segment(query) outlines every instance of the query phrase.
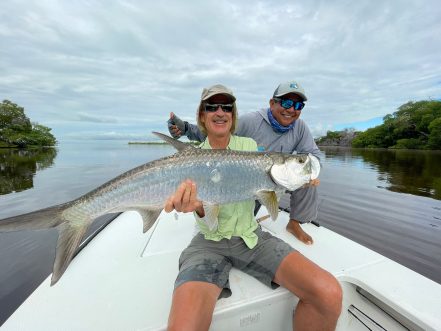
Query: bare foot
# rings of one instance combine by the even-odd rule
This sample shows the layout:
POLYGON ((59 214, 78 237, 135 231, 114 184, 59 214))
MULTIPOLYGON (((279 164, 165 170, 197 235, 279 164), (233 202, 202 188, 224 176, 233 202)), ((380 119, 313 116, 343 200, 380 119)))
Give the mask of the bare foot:
POLYGON ((301 227, 300 223, 295 220, 291 219, 288 223, 286 227, 286 230, 291 233, 299 240, 304 243, 308 245, 312 245, 313 244, 313 240, 311 236, 306 233, 301 227))

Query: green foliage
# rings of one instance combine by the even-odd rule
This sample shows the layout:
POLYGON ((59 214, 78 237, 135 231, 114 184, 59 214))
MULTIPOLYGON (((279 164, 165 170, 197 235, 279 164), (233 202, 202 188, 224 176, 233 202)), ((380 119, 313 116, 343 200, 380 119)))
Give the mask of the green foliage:
POLYGON ((55 137, 50 133, 51 129, 37 123, 31 123, 30 119, 24 114, 24 108, 8 100, 4 100, 0 105, 0 147, 4 146, 13 147, 40 146, 53 146, 57 143, 55 137))
POLYGON ((53 146, 56 144, 56 140, 54 136, 50 133, 51 129, 43 125, 41 125, 37 123, 32 123, 32 132, 29 134, 28 139, 29 140, 31 145, 48 146, 53 146))
POLYGON ((383 125, 372 128, 360 133, 353 139, 352 144, 353 147, 378 147, 382 148, 387 147, 387 143, 390 139, 390 133, 387 127, 383 125))
POLYGON ((441 149, 441 117, 437 118, 430 122, 429 129, 430 133, 428 141, 428 147, 431 149, 441 149))
POLYGON ((409 102, 400 106, 396 112, 386 115, 383 119, 383 124, 367 130, 357 135, 352 142, 352 147, 394 148, 399 149, 403 148, 410 149, 441 149, 441 101, 420 101, 418 102, 409 102))
POLYGON ((21 132, 25 132, 31 130, 31 123, 29 119, 24 113, 24 108, 20 107, 16 104, 15 104, 8 100, 4 100, 0 105, 0 130, 5 129, 10 129, 14 131, 21 132))
POLYGON ((424 147, 424 145, 422 141, 418 139, 412 138, 403 138, 405 139, 401 139, 397 140, 396 144, 390 148, 399 149, 423 149, 424 147))

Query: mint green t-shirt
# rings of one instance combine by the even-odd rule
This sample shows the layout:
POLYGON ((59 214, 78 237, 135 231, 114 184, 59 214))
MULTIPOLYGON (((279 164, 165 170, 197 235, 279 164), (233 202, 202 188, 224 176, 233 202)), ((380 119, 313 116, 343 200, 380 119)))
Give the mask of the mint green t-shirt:
MULTIPOLYGON (((246 201, 221 205, 218 217, 218 227, 211 232, 203 220, 194 212, 200 231, 207 240, 219 241, 224 238, 229 239, 234 236, 237 236, 242 238, 247 246, 251 249, 257 244, 258 238, 254 232, 258 226, 254 216, 254 209, 255 201, 253 200, 246 201)), ((232 135, 227 148, 231 150, 250 151, 257 151, 257 144, 253 139, 249 138, 236 136, 232 135)), ((205 149, 212 149, 207 139, 201 143, 200 148, 205 149)))

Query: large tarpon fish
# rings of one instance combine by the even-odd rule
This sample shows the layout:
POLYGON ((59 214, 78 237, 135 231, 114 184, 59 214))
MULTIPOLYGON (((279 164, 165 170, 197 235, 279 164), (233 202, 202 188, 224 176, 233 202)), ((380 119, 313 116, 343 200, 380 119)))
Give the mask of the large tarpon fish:
POLYGON ((59 233, 51 283, 51 286, 58 281, 69 265, 89 226, 95 218, 108 213, 136 210, 142 215, 144 232, 151 228, 161 212, 167 199, 185 179, 190 179, 197 184, 199 200, 203 201, 206 222, 210 229, 216 229, 219 205, 257 198, 268 210, 273 220, 277 219, 278 209, 277 192, 296 189, 318 177, 320 166, 318 159, 311 155, 294 155, 278 153, 247 152, 243 151, 199 149, 162 134, 153 132, 158 136, 175 147, 179 151, 176 154, 144 164, 120 175, 92 191, 73 201, 21 215, 0 220, 0 232, 46 229, 56 227, 59 233))

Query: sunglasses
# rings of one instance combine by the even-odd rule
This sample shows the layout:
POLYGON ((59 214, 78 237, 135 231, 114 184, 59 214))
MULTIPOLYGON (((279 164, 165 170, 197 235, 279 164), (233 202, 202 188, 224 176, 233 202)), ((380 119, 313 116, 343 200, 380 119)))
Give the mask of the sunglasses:
POLYGON ((219 107, 221 107, 221 108, 224 112, 229 113, 233 111, 233 104, 205 104, 205 112, 216 112, 219 107))
POLYGON ((291 109, 289 108, 294 107, 295 110, 301 110, 304 108, 305 104, 304 102, 300 101, 294 101, 290 99, 273 98, 276 102, 280 103, 281 106, 286 109, 291 109))

